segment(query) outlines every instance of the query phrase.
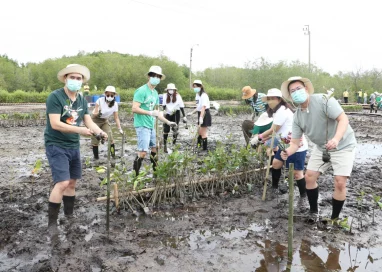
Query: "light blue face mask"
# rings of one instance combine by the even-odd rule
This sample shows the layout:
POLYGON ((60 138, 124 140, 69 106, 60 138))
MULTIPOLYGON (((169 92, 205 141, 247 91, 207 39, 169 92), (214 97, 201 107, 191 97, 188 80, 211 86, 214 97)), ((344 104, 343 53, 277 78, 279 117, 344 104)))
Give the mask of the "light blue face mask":
POLYGON ((160 78, 154 77, 150 77, 150 81, 149 81, 151 85, 155 86, 159 84, 160 82, 160 78))
POLYGON ((195 93, 196 93, 200 92, 201 88, 200 87, 196 87, 194 88, 193 89, 195 93))
POLYGON ((294 103, 299 104, 300 104, 304 103, 307 99, 307 94, 305 88, 303 88, 298 90, 297 90, 291 94, 292 99, 294 103))
POLYGON ((76 92, 81 89, 82 85, 82 81, 70 79, 67 79, 67 81, 66 85, 69 91, 74 92, 76 92))

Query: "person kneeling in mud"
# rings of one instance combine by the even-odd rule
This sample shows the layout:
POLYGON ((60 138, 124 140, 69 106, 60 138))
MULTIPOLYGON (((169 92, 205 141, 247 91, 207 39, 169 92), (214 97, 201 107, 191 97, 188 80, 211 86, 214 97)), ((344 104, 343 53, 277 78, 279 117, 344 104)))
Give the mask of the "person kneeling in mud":
POLYGON ((246 144, 247 146, 253 134, 251 132, 254 128, 254 123, 255 117, 260 115, 265 112, 266 112, 267 107, 266 103, 262 101, 262 97, 266 95, 262 93, 258 93, 255 89, 253 89, 249 86, 245 86, 242 90, 242 99, 244 99, 246 103, 250 105, 253 109, 253 113, 251 117, 251 120, 244 120, 242 124, 242 128, 246 144))
MULTIPOLYGON (((276 152, 272 164, 272 185, 273 193, 277 193, 283 165, 284 165, 284 161, 281 157, 281 153, 284 148, 283 144, 289 143, 292 133, 293 115, 292 108, 282 97, 282 92, 278 89, 274 88, 269 90, 266 96, 262 98, 268 105, 268 116, 273 118, 273 127, 258 136, 261 139, 267 139, 275 133, 275 138, 274 145, 279 147, 276 152)), ((305 159, 308 147, 307 141, 304 135, 300 139, 298 150, 286 160, 286 166, 289 167, 289 163, 294 163, 294 178, 296 181, 300 193, 300 197, 306 197, 306 184, 303 172, 304 169, 305 159)))
POLYGON ((263 112, 258 119, 254 124, 254 125, 253 129, 249 132, 251 132, 251 135, 253 135, 250 141, 251 147, 256 149, 262 142, 261 143, 261 139, 259 139, 259 134, 261 134, 266 131, 272 127, 273 118, 269 117, 267 112, 263 112))
POLYGON ((325 172, 332 165, 334 176, 334 189, 332 201, 332 212, 331 219, 337 219, 341 211, 346 198, 346 182, 352 171, 355 155, 356 138, 353 130, 349 124, 349 120, 339 103, 333 98, 329 98, 324 94, 313 94, 314 90, 313 85, 309 79, 300 77, 292 77, 282 83, 281 90, 284 98, 288 100, 292 99, 293 103, 299 105, 295 113, 292 128, 292 139, 289 147, 281 153, 282 160, 285 160, 299 150, 300 140, 304 133, 315 145, 310 157, 305 175, 306 185, 306 190, 310 207, 310 211, 307 215, 308 222, 313 222, 317 221, 318 213, 318 201, 319 189, 317 181, 321 173, 325 172))

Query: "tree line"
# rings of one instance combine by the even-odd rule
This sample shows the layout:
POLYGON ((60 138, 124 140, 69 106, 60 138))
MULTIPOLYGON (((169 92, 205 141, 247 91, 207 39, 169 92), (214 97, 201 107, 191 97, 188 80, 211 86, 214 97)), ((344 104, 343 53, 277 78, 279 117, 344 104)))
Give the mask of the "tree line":
MULTIPOLYGON (((21 64, 5 55, 0 56, 0 90, 11 92, 18 90, 29 92, 47 92, 62 87, 56 76, 58 71, 71 63, 77 63, 87 66, 91 72, 91 78, 89 84, 92 90, 97 89, 102 90, 108 85, 113 85, 120 89, 135 89, 147 82, 145 75, 151 65, 160 65, 167 78, 157 87, 158 91, 163 92, 168 82, 175 83, 179 90, 187 90, 189 86, 189 67, 179 64, 163 55, 156 57, 150 57, 142 55, 137 56, 108 51, 88 53, 81 52, 74 56, 64 56, 60 58, 46 60, 40 63, 26 63, 21 64)), ((208 92, 208 88, 215 89, 228 90, 228 89, 240 91, 243 86, 249 85, 261 92, 265 92, 269 89, 275 87, 280 88, 281 83, 289 77, 298 75, 310 78, 317 92, 323 92, 330 88, 334 88, 336 97, 341 99, 343 90, 347 89, 353 97, 358 90, 363 89, 369 94, 373 92, 382 90, 382 70, 375 69, 369 70, 359 69, 355 71, 331 75, 320 68, 312 65, 310 71, 307 64, 296 61, 291 62, 281 61, 274 63, 269 62, 262 58, 255 61, 245 63, 243 68, 225 66, 210 68, 192 75, 193 78, 202 79, 208 92)))

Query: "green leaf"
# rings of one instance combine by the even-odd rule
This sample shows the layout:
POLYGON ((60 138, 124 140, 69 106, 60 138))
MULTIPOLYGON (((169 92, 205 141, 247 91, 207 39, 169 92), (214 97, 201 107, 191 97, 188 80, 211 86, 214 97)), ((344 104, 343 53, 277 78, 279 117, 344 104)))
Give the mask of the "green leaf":
POLYGON ((382 208, 382 202, 377 202, 378 205, 381 210, 382 208))

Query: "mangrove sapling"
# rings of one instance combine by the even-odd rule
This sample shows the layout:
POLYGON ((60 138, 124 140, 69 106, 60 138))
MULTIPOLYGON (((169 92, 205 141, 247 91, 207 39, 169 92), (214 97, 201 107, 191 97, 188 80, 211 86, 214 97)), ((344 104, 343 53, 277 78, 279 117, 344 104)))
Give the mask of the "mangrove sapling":
POLYGON ((380 209, 382 209, 382 202, 380 202, 381 198, 381 197, 376 195, 372 195, 374 203, 373 208, 373 217, 372 224, 375 224, 375 209, 376 207, 380 209))
POLYGON ((35 163, 34 162, 34 166, 32 172, 32 196, 34 195, 35 179, 39 172, 40 172, 42 164, 41 159, 37 159, 35 163))
POLYGON ((360 229, 364 228, 363 227, 362 225, 363 211, 363 202, 365 194, 365 193, 362 189, 360 192, 360 196, 359 196, 356 198, 357 202, 358 210, 357 208, 358 212, 358 219, 360 223, 360 229))

